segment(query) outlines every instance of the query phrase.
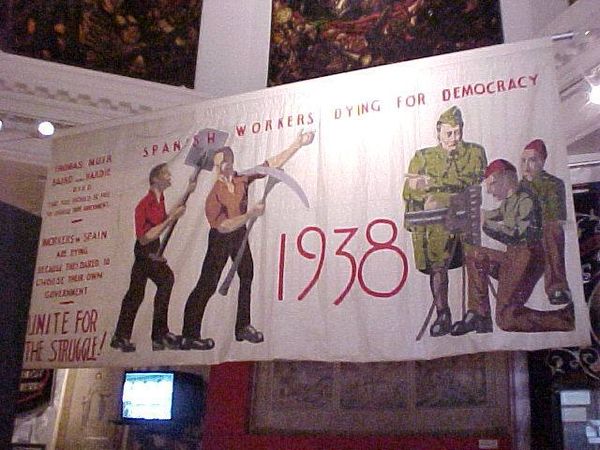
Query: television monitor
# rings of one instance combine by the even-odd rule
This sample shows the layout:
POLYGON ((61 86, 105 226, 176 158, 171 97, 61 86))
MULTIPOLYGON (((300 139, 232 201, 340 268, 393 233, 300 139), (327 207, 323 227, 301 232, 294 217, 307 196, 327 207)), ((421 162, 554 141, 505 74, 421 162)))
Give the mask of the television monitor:
POLYGON ((123 378, 121 402, 121 414, 120 420, 125 423, 134 423, 172 425, 183 425, 200 422, 204 411, 204 382, 201 376, 185 372, 171 371, 126 371, 123 378))

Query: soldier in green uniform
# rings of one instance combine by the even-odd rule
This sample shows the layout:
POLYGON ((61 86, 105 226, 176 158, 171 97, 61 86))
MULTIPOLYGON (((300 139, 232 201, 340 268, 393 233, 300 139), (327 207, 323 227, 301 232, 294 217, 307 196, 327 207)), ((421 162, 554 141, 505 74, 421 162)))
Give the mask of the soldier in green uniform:
POLYGON ((562 227, 566 219, 566 198, 564 181, 550 174, 543 169, 547 156, 547 150, 544 141, 540 139, 535 139, 526 145, 521 156, 520 167, 522 179, 521 184, 536 195, 541 205, 542 211, 542 223, 544 258, 544 279, 545 291, 551 304, 556 305, 567 304, 571 302, 571 295, 566 276, 564 252, 565 248, 564 232, 562 227))
MULTIPOLYGON (((463 124, 462 113, 458 107, 454 106, 441 114, 437 123, 438 145, 418 150, 411 160, 403 191, 403 197, 407 212, 421 211, 448 207, 452 196, 461 193, 466 189, 481 182, 487 163, 485 149, 480 145, 463 141, 463 124)), ((405 226, 412 235, 415 265, 418 270, 429 275, 431 291, 438 316, 430 328, 430 335, 436 337, 450 333, 452 322, 448 301, 448 270, 462 266, 462 247, 460 234, 450 233, 442 223, 425 225, 405 226)))

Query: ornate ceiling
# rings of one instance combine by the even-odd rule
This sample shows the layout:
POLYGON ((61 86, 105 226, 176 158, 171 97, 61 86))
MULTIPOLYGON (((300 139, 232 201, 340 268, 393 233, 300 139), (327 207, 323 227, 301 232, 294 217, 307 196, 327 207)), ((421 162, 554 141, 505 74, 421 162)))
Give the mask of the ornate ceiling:
POLYGON ((35 125, 39 119, 51 120, 57 129, 109 120, 203 100, 209 97, 194 90, 155 83, 27 58, 0 52, 0 118, 5 123, 0 136, 0 178, 4 188, 0 190, 0 201, 11 204, 36 214, 40 213, 46 167, 50 160, 50 140, 39 138, 35 135, 35 125))
POLYGON ((27 125, 41 118, 52 121, 59 128, 91 123, 144 113, 172 106, 194 102, 208 98, 194 90, 92 71, 0 52, 0 117, 8 119, 7 129, 0 136, 0 158, 5 158, 21 160, 25 158, 30 162, 44 164, 48 162, 49 155, 47 143, 38 143, 39 139, 28 139, 27 125))

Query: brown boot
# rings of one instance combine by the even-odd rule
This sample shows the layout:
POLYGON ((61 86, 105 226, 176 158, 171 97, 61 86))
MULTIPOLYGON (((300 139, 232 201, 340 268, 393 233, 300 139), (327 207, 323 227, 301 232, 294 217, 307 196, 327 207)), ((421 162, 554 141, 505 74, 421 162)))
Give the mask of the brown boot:
POLYGON ((437 337, 441 336, 446 335, 451 331, 452 322, 451 317, 451 313, 449 308, 445 308, 444 310, 437 312, 437 317, 436 319, 430 328, 430 335, 433 337, 437 337))
POLYGON ((450 331, 452 323, 451 314, 448 304, 448 271, 444 268, 434 268, 430 275, 430 287, 434 301, 434 303, 438 316, 430 328, 430 335, 433 337, 437 337, 447 335, 450 331))

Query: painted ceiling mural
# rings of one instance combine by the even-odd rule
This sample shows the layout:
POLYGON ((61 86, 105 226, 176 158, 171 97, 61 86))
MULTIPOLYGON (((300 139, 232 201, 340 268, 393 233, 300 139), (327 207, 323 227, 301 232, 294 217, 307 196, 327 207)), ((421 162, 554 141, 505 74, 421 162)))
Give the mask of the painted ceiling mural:
POLYGON ((3 14, 6 19, 3 28, 3 50, 7 52, 141 79, 193 88, 194 83, 202 0, 131 0, 9 0, 7 9, 3 14))
POLYGON ((502 43, 503 39, 498 0, 273 0, 272 23, 268 84, 272 86, 358 69, 502 43))

